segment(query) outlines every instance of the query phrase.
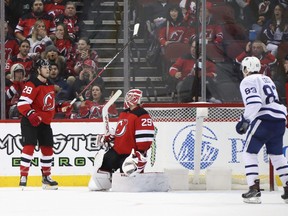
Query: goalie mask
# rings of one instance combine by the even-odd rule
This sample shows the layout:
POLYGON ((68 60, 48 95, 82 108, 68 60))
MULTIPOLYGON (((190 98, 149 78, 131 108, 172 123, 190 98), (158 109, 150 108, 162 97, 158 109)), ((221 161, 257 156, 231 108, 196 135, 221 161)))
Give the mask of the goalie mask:
POLYGON ((126 93, 126 95, 124 101, 124 109, 130 108, 132 106, 136 106, 134 105, 140 104, 142 96, 142 91, 138 89, 132 89, 130 90, 126 93))
POLYGON ((244 76, 245 77, 252 73, 259 73, 260 69, 261 69, 261 65, 260 60, 256 57, 247 57, 242 60, 241 65, 242 72, 244 76))

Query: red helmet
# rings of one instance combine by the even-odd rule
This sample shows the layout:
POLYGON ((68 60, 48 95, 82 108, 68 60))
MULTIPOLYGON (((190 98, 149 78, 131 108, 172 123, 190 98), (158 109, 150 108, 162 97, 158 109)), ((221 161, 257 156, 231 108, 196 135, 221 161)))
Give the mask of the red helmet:
POLYGON ((88 59, 86 60, 85 60, 83 64, 93 68, 95 71, 96 67, 96 64, 93 60, 89 59, 88 59))
POLYGON ((130 107, 131 106, 135 105, 140 104, 142 96, 142 91, 138 89, 132 89, 128 91, 125 96, 124 103, 124 109, 126 109, 130 107))

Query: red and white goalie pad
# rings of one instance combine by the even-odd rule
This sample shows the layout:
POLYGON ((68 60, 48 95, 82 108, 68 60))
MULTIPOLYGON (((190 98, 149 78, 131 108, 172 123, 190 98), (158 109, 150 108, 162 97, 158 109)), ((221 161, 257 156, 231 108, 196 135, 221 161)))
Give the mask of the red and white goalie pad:
POLYGON ((147 163, 147 157, 146 157, 138 151, 134 151, 134 149, 132 149, 131 153, 124 161, 122 165, 122 170, 125 175, 129 176, 133 176, 137 173, 139 173, 143 172, 145 167, 147 163))

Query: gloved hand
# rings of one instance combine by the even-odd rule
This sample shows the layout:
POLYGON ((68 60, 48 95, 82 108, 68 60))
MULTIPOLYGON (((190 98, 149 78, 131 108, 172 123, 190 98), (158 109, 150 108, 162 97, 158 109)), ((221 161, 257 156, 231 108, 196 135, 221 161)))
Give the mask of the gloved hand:
POLYGON ((42 118, 34 111, 30 111, 32 112, 28 112, 27 117, 30 122, 32 126, 36 127, 39 126, 42 121, 42 118))
POLYGON ((240 120, 236 125, 236 129, 237 133, 241 135, 244 134, 245 134, 249 127, 250 123, 250 121, 244 118, 243 115, 241 115, 240 120))
POLYGON ((97 137, 97 141, 96 139, 97 146, 98 146, 104 149, 110 148, 113 144, 113 142, 115 138, 115 136, 111 134, 106 135, 102 134, 98 134, 97 137))
POLYGON ((122 165, 122 170, 126 176, 133 176, 137 173, 139 173, 143 172, 145 167, 147 163, 147 158, 145 155, 138 151, 134 151, 134 149, 132 149, 131 153, 124 161, 122 165))

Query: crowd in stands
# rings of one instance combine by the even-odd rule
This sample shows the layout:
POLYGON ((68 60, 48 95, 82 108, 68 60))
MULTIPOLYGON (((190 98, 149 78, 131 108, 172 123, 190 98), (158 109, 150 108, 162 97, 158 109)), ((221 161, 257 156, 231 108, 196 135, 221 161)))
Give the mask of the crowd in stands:
MULTIPOLYGON (((106 102, 105 98, 101 95, 104 88, 104 80, 100 77, 93 79, 97 76, 98 64, 98 55, 96 51, 91 49, 89 39, 85 37, 80 37, 80 22, 76 14, 76 1, 58 0, 35 0, 19 1, 5 0, 5 11, 7 14, 5 24, 5 56, 6 64, 5 68, 6 86, 6 118, 13 119, 21 118, 16 105, 27 80, 36 75, 34 63, 40 58, 48 60, 50 64, 50 79, 54 82, 56 98, 56 104, 69 103, 75 98, 78 98, 71 111, 65 114, 57 113, 55 118, 101 118, 102 114, 101 110, 106 102), (92 79, 94 80, 93 84, 83 92, 83 90, 92 79), (81 115, 77 113, 81 109, 81 115), (97 93, 95 93, 97 84, 97 93), (86 114, 83 114, 85 108, 86 114)), ((118 112, 116 108, 112 106, 110 116, 117 116, 118 112)))
MULTIPOLYGON (((235 64, 233 68, 241 79, 240 62, 245 56, 255 56, 261 60, 261 73, 268 75, 275 81, 281 97, 285 103, 287 73, 288 51, 280 48, 288 41, 288 21, 287 17, 288 5, 287 1, 277 0, 236 1, 232 0, 211 0, 206 2, 206 33, 206 41, 199 40, 202 36, 201 28, 202 20, 202 5, 196 5, 196 0, 140 0, 138 5, 137 18, 144 24, 146 32, 145 39, 154 46, 149 52, 149 58, 155 57, 153 62, 162 72, 163 78, 167 83, 171 91, 177 95, 177 103, 197 101, 201 87, 200 82, 202 65, 201 44, 205 43, 207 47, 206 73, 207 85, 207 101, 214 103, 222 103, 218 90, 218 76, 217 63, 228 62, 235 64), (231 59, 227 53, 234 48, 229 46, 233 40, 246 43, 244 49, 238 49, 237 55, 231 59), (171 59, 168 55, 168 48, 176 44, 185 46, 177 53, 172 53, 178 57, 171 59), (155 61, 158 57, 162 61, 155 61)), ((91 49, 90 39, 83 36, 79 19, 76 12, 76 1, 60 0, 5 0, 5 11, 6 21, 5 26, 6 94, 7 118, 19 118, 15 105, 26 80, 35 75, 34 62, 40 58, 47 59, 51 66, 51 80, 55 83, 56 103, 68 103, 76 97, 81 99, 71 112, 64 116, 56 115, 57 118, 99 118, 104 102, 103 93, 105 87, 103 79, 99 76, 93 84, 83 92, 82 91, 92 79, 94 79, 99 68, 98 53, 91 49)), ((113 106, 109 112, 111 116, 117 116, 117 109, 113 106)))
MULTIPOLYGON (((207 57, 207 78, 211 72, 210 67, 211 63, 228 62, 233 64, 233 70, 239 74, 239 84, 242 78, 240 64, 243 58, 247 56, 255 56, 260 59, 262 65, 261 72, 269 76, 274 80, 281 95, 280 96, 285 104, 285 86, 280 78, 284 76, 278 73, 286 73, 280 69, 288 58, 288 51, 281 49, 288 40, 287 36, 288 32, 288 22, 287 18, 288 6, 287 1, 277 0, 270 1, 266 0, 247 1, 219 0, 211 0, 206 2, 206 41, 203 41, 206 45, 207 57), (247 43, 244 48, 238 46, 236 50, 237 54, 232 58, 227 54, 237 47, 229 46, 236 41, 247 43)), ((179 84, 187 79, 194 80, 196 73, 193 72, 197 62, 201 62, 201 55, 200 51, 202 42, 202 35, 201 29, 202 19, 202 5, 196 5, 197 1, 193 0, 178 0, 180 1, 164 0, 148 1, 142 0, 149 4, 143 7, 144 11, 141 16, 147 26, 148 33, 147 40, 157 40, 161 48, 158 52, 158 55, 167 61, 171 56, 170 68, 164 67, 163 73, 169 83, 170 78, 176 79, 176 83, 172 83, 172 91, 177 92, 178 96, 178 102, 194 102, 196 98, 190 95, 188 99, 181 99, 181 89, 179 93, 179 84), (179 59, 174 59, 175 55, 168 48, 174 44, 181 44, 187 44, 188 48, 195 39, 200 42, 196 44, 198 56, 192 57, 189 49, 182 48, 183 52, 178 53, 179 59), (189 66, 184 64, 185 61, 190 61, 189 66)), ((207 91, 207 100, 213 99, 219 95, 216 89, 215 92, 207 91)), ((218 83, 216 75, 213 80, 216 86, 218 83)), ((216 98, 216 102, 221 102, 221 95, 219 100, 216 98)), ((177 52, 176 46, 173 45, 173 49, 177 52)), ((208 84, 213 83, 208 80, 208 84)), ((149 59, 151 55, 149 52, 149 59)))

